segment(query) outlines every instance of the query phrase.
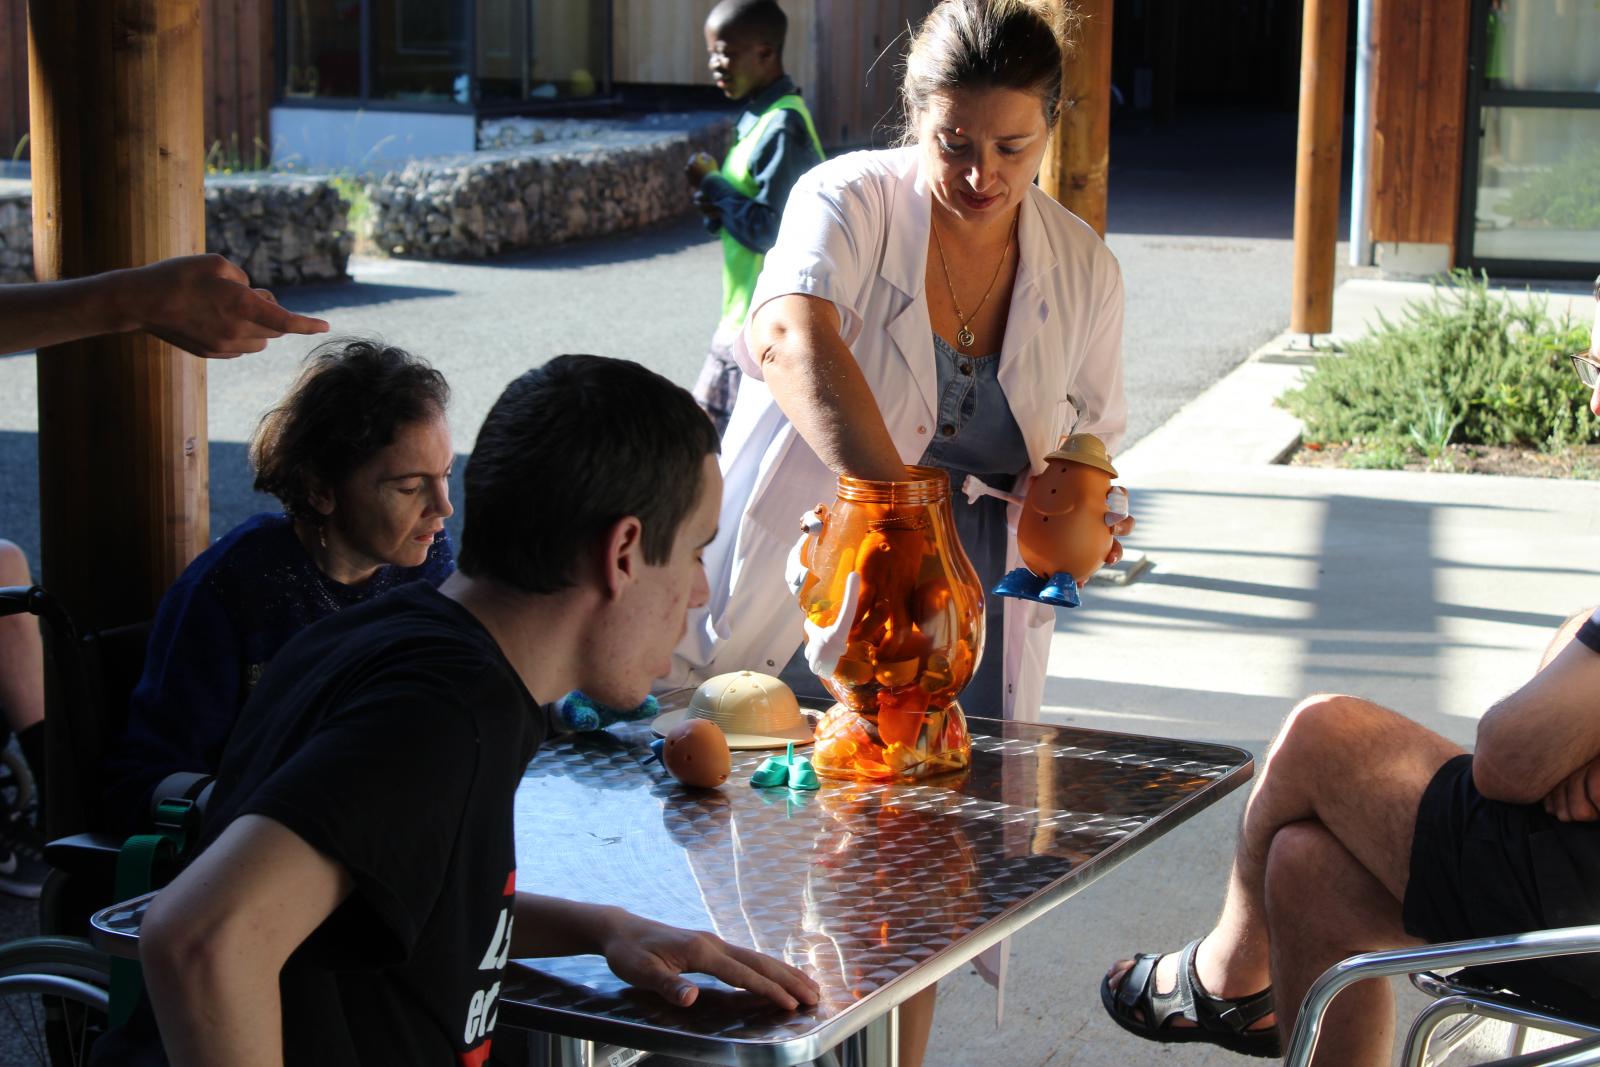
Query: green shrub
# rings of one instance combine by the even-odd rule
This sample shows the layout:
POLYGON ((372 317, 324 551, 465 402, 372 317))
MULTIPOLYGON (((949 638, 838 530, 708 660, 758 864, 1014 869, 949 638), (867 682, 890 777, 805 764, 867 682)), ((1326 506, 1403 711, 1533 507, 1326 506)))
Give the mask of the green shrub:
POLYGON ((371 213, 371 203, 368 187, 363 180, 349 173, 343 173, 332 176, 329 180, 334 189, 347 204, 348 212, 348 226, 353 231, 360 232, 364 223, 371 213))
POLYGON ((1281 396, 1280 403, 1304 421, 1307 441, 1386 443, 1436 460, 1450 443, 1530 447, 1547 451, 1600 440, 1600 424, 1588 410, 1589 393, 1580 387, 1567 356, 1588 346, 1588 330, 1565 319, 1558 323, 1548 319, 1543 301, 1520 305, 1488 289, 1486 280, 1458 270, 1434 287, 1429 299, 1410 302, 1396 323, 1380 316, 1377 330, 1350 344, 1343 356, 1320 359, 1299 387, 1281 396))
POLYGON ((1368 448, 1352 451, 1345 459, 1345 465, 1357 469, 1399 470, 1404 468, 1410 455, 1404 448, 1393 442, 1380 442, 1368 448))

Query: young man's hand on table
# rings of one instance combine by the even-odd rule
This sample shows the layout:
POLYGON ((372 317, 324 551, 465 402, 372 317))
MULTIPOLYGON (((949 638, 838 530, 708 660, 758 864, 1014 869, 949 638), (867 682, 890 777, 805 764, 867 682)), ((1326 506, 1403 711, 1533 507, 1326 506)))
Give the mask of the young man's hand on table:
POLYGON ((704 973, 761 996, 787 1010, 816 1004, 821 994, 817 984, 799 969, 754 951, 729 944, 712 934, 676 928, 629 913, 623 909, 518 893, 512 958, 550 957, 592 953, 603 955, 614 974, 635 986, 653 991, 678 1006, 690 1006, 698 998, 698 986, 680 977, 687 973, 704 973))

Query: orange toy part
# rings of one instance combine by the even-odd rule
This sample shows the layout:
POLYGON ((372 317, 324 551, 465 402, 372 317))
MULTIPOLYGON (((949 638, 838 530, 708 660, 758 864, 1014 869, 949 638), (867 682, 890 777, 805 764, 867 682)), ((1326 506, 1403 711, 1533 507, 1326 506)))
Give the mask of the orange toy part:
POLYGON ((1107 496, 1114 476, 1106 470, 1078 459, 1064 457, 1059 451, 1047 457, 1047 469, 1032 482, 1025 499, 1017 533, 1019 555, 1030 572, 1044 578, 1059 572, 1070 573, 1080 587, 1101 567, 1114 539, 1110 527, 1105 524, 1107 496))
POLYGON ((930 468, 909 468, 907 482, 869 482, 841 476, 838 501, 813 513, 822 522, 805 525, 812 542, 801 549, 798 560, 807 573, 798 584, 798 597, 811 629, 830 629, 831 650, 823 682, 839 703, 818 725, 813 763, 819 775, 836 778, 917 778, 963 768, 970 761, 970 744, 955 696, 971 677, 983 644, 983 591, 958 539, 950 512, 948 474, 930 468), (848 603, 854 607, 848 618, 839 614, 848 603))

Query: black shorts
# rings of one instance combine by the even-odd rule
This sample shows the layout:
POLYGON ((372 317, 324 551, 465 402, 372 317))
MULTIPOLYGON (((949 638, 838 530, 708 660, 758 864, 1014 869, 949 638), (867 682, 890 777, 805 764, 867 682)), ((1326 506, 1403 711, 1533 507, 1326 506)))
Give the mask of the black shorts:
MULTIPOLYGON (((1488 800, 1479 794, 1472 778, 1472 756, 1463 754, 1444 763, 1426 788, 1419 804, 1402 920, 1408 933, 1432 943, 1600 923, 1600 823, 1562 823, 1546 814, 1540 805, 1517 805, 1488 800)), ((1487 979, 1553 1007, 1588 1015, 1600 1012, 1600 956, 1568 957, 1498 966, 1480 971, 1487 979)))

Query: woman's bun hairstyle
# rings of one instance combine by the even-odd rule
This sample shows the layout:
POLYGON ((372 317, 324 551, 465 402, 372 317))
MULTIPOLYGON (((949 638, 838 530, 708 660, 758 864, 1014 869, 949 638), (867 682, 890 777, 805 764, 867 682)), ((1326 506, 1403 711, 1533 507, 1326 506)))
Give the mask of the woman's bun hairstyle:
POLYGON ((1071 54, 1071 33, 1079 16, 1070 4, 1041 0, 941 0, 913 33, 900 89, 906 117, 902 144, 916 140, 916 119, 926 108, 930 97, 938 92, 1000 88, 1032 93, 1040 98, 1047 124, 1054 126, 1061 105, 1064 56, 1071 54))

